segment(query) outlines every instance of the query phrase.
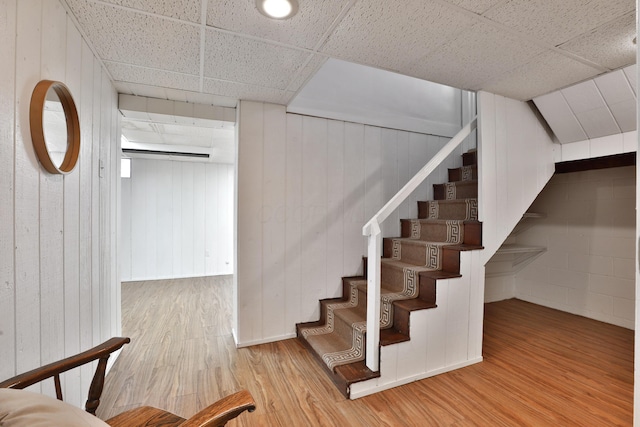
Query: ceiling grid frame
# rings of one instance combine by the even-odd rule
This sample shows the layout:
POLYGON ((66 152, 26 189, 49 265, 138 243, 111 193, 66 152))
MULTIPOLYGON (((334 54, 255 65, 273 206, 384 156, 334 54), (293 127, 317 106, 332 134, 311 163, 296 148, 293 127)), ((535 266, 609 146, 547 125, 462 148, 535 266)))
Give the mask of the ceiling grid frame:
MULTIPOLYGON (((518 0, 486 0, 478 3, 465 0, 403 0, 403 8, 390 9, 390 14, 375 18, 386 25, 367 28, 367 22, 355 22, 373 35, 399 24, 405 26, 400 34, 405 34, 420 23, 419 17, 401 17, 406 4, 420 11, 420 16, 432 16, 431 7, 443 8, 466 23, 458 28, 460 33, 471 27, 470 21, 490 26, 514 39, 514 43, 529 43, 538 46, 546 53, 530 58, 528 64, 519 58, 517 63, 505 61, 494 66, 499 70, 470 89, 462 84, 473 71, 473 63, 449 61, 441 66, 450 71, 445 82, 430 77, 428 70, 417 76, 389 61, 372 64, 367 52, 378 48, 364 44, 363 60, 326 51, 327 45, 346 21, 354 18, 354 10, 366 3, 362 0, 330 0, 319 2, 301 0, 297 16, 281 21, 269 21, 256 10, 254 0, 178 0, 169 4, 148 0, 61 0, 69 14, 119 90, 134 94, 158 94, 168 98, 193 99, 223 103, 228 106, 241 99, 288 104, 328 58, 344 60, 446 84, 463 89, 483 90, 521 100, 528 100, 613 70, 586 55, 579 55, 561 46, 596 30, 621 31, 629 28, 608 28, 636 9, 635 4, 628 0, 566 0, 558 10, 571 11, 570 16, 588 16, 587 24, 575 25, 568 22, 563 34, 573 35, 557 46, 550 44, 547 39, 523 30, 517 25, 507 25, 490 17, 508 12, 509 21, 519 22, 517 6, 525 4, 518 0), (174 66, 161 58, 149 63, 145 55, 136 58, 136 63, 128 62, 127 55, 118 58, 111 54, 115 49, 126 51, 132 43, 153 44, 159 31, 173 31, 173 27, 163 28, 162 22, 173 22, 181 28, 191 27, 199 31, 197 75, 183 72, 190 69, 184 65, 174 66), (250 41, 244 57, 234 66, 247 68, 240 75, 248 76, 247 69, 263 74, 260 79, 243 81, 207 75, 205 69, 213 67, 207 54, 207 39, 212 34, 224 34, 223 43, 243 40, 250 41), (121 46, 113 42, 103 11, 109 11, 109 17, 124 14, 134 23, 138 17, 146 17, 148 29, 131 28, 131 34, 121 46), (275 56, 269 65, 256 62, 249 53, 263 50, 263 57, 268 58, 272 51, 275 56), (561 57, 572 67, 553 67, 546 72, 548 64, 561 57), (279 52, 299 52, 304 55, 292 54, 276 67, 279 52), (589 13, 598 10, 613 10, 601 19, 589 13), (165 82, 173 76, 183 75, 169 86, 165 82), (536 84, 520 88, 533 80, 526 75, 532 72, 536 84), (103 24, 105 31, 98 32, 91 29, 103 24), (192 76, 198 80, 196 87, 189 83, 192 76), (212 21, 211 16, 219 16, 218 21, 212 21), (286 76, 274 74, 285 70, 286 76), (197 23, 194 14, 199 7, 197 23), (117 68, 117 76, 111 72, 117 68)), ((419 64, 422 59, 404 45, 403 36, 395 41, 399 57, 408 58, 401 62, 419 64)), ((450 41, 433 45, 427 56, 450 41)), ((171 58, 162 46, 153 50, 171 58)), ((452 27, 459 25, 456 19, 446 24, 452 27)), ((554 12, 551 4, 548 12, 542 10, 538 15, 554 12)), ((222 49, 235 49, 232 45, 222 49)), ((374 5, 381 0, 371 0, 374 5)), ((612 40, 617 35, 608 34, 612 40)))

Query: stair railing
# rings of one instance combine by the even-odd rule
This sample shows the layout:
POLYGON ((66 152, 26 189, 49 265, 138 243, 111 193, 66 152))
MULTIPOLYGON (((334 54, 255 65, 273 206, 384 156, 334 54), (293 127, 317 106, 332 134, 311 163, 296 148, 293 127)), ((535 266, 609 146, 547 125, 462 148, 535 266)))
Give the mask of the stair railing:
POLYGON ((363 235, 368 237, 367 288, 366 366, 373 371, 379 371, 379 351, 380 331, 379 327, 380 317, 380 281, 382 246, 382 240, 380 224, 405 201, 408 196, 465 140, 477 126, 477 115, 466 125, 412 178, 363 226, 363 235))

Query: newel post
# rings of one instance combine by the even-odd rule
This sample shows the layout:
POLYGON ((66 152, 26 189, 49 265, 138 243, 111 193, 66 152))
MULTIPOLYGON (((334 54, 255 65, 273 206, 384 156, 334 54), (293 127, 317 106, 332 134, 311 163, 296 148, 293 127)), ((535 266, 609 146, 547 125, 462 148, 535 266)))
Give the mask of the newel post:
POLYGON ((368 230, 367 288, 367 320, 366 343, 366 364, 369 369, 373 371, 379 371, 379 349, 380 331, 379 327, 380 319, 380 285, 381 259, 382 251, 381 246, 382 242, 380 226, 376 220, 370 223, 368 230))

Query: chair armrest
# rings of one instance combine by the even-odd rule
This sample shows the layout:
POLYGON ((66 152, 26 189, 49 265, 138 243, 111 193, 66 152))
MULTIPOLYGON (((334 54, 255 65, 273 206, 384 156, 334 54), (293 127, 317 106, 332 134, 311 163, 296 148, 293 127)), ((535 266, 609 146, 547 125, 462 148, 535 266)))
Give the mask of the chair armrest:
POLYGON ((222 427, 230 420, 236 417, 246 410, 252 413, 255 409, 256 405, 250 393, 246 389, 225 397, 202 410, 181 424, 180 427, 222 427))
POLYGON ((22 389, 56 375, 85 364, 109 355, 113 352, 118 350, 125 344, 130 342, 130 338, 123 338, 115 337, 93 348, 79 354, 49 364, 0 382, 0 388, 9 388, 22 389))
POLYGON ((103 386, 107 360, 112 352, 119 350, 122 346, 130 342, 129 338, 116 337, 110 339, 103 343, 79 354, 49 364, 24 373, 1 382, 0 383, 0 388, 6 388, 23 389, 29 386, 49 378, 54 377, 57 398, 62 401, 62 395, 59 377, 60 374, 69 370, 93 361, 99 360, 98 366, 89 390, 89 397, 86 404, 86 410, 95 415, 95 411, 98 405, 103 386))

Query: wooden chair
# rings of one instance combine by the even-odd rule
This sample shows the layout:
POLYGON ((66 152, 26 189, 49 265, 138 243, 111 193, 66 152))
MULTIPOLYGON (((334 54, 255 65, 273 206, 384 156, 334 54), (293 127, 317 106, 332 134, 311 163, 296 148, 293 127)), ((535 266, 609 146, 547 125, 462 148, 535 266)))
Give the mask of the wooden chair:
MULTIPOLYGON (((255 408, 255 403, 249 391, 244 390, 226 397, 205 408, 190 418, 185 419, 163 410, 147 406, 130 410, 105 421, 112 427, 158 426, 169 427, 175 426, 186 427, 215 427, 222 426, 245 411, 253 412, 255 408)), ((130 338, 109 338, 109 340, 91 349, 74 356, 41 367, 0 382, 0 388, 23 389, 46 379, 53 377, 56 391, 56 396, 59 400, 63 400, 60 382, 60 374, 76 367, 98 360, 98 365, 89 389, 85 410, 94 415, 99 405, 104 383, 107 361, 111 354, 130 342, 130 338)))

